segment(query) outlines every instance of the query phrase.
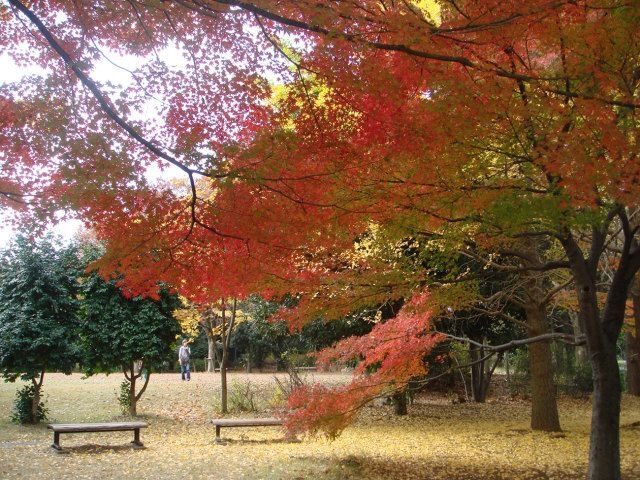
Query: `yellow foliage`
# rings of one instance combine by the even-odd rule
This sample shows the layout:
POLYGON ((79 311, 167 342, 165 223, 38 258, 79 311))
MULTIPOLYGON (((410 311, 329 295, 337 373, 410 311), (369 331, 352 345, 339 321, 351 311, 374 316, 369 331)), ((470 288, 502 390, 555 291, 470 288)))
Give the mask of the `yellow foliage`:
MULTIPOLYGON (((200 326, 203 325, 203 312, 199 308, 184 297, 180 297, 184 308, 177 309, 173 312, 175 317, 180 324, 184 333, 192 337, 198 336, 200 326)), ((222 335, 222 325, 220 320, 224 311, 220 308, 208 308, 206 312, 206 316, 217 318, 216 325, 207 325, 207 328, 213 336, 218 336, 222 335)), ((248 314, 238 309, 235 315, 235 326, 251 318, 248 314)), ((227 308, 224 313, 227 329, 231 318, 231 311, 227 308)))
POLYGON ((181 297, 181 301, 184 307, 173 311, 174 316, 178 321, 184 333, 192 337, 196 337, 198 333, 200 314, 196 308, 192 305, 183 297, 181 297))
POLYGON ((437 25, 441 23, 441 10, 440 6, 438 2, 434 0, 413 0, 408 3, 416 7, 419 12, 423 14, 426 20, 437 25))

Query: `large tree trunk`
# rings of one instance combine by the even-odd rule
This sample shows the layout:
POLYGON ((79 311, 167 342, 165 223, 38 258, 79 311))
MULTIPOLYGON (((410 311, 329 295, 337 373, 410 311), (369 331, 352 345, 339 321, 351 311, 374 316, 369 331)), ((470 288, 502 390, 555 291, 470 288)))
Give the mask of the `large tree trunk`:
MULTIPOLYGON (((552 431, 561 431, 556 398, 556 386, 554 381, 552 355, 549 342, 537 342, 529 345, 529 350, 531 377, 531 397, 532 401, 531 420, 531 430, 552 431)), ((530 303, 525 309, 527 317, 528 335, 532 337, 550 332, 545 310, 535 303, 530 303)))
MULTIPOLYGON (((600 321, 595 294, 590 302, 592 308, 584 308, 586 330, 588 350, 593 372, 594 388, 592 410, 592 420, 590 436, 589 465, 588 480, 621 480, 619 426, 620 416, 621 386, 616 353, 616 342, 623 322, 627 291, 622 285, 616 285, 615 279, 611 286, 604 312, 600 321)), ((586 304, 591 290, 595 292, 595 284, 589 285, 576 282, 577 288, 583 292, 578 294, 586 304)))
MULTIPOLYGON (((600 321, 598 314, 597 305, 594 295, 593 307, 585 310, 587 340, 589 356, 591 360, 594 385, 590 439, 588 480, 621 480, 619 425, 620 420, 621 386, 616 345, 623 321, 627 293, 627 289, 617 285, 615 279, 610 288, 606 305, 600 321)), ((577 286, 584 291, 582 296, 586 296, 587 290, 595 289, 595 285, 581 285, 576 281, 577 286)))
POLYGON ((592 357, 594 387, 590 444, 589 457, 589 471, 588 480, 603 480, 608 479, 617 480, 621 478, 620 469, 620 453, 619 426, 620 416, 621 386, 618 365, 616 355, 616 343, 611 343, 603 346, 598 355, 592 357))
POLYGON ((626 335, 626 368, 627 390, 629 394, 636 396, 640 396, 640 292, 636 281, 631 295, 633 300, 633 323, 626 335))
MULTIPOLYGON (((635 274, 640 266, 640 252, 635 245, 632 230, 625 229, 624 245, 608 291, 604 308, 601 313, 596 295, 596 284, 598 261, 605 244, 605 233, 594 229, 590 255, 586 257, 571 234, 560 238, 567 254, 573 274, 579 303, 581 320, 585 330, 588 352, 593 372, 594 388, 592 410, 592 422, 590 440, 588 480, 621 480, 619 427, 621 394, 621 385, 616 354, 616 345, 623 323, 628 291, 635 274)), ((616 213, 624 221, 624 211, 620 210, 616 213)))
POLYGON ((549 342, 538 342, 529 345, 529 350, 531 374, 531 398, 532 402, 531 419, 531 429, 545 431, 561 431, 556 398, 556 386, 554 382, 552 356, 549 342))
MULTIPOLYGON (((531 430, 550 431, 561 431, 556 396, 556 386, 554 380, 554 372, 550 342, 536 342, 528 346, 530 363, 532 408, 531 415, 531 430)), ((526 316, 527 333, 530 338, 552 332, 547 316, 547 306, 550 300, 547 284, 548 278, 547 274, 531 270, 522 275, 524 282, 524 291, 522 297, 522 303, 526 316)), ((540 257, 545 248, 540 246, 537 240, 530 239, 523 243, 529 267, 535 267, 544 263, 540 257)))
POLYGON ((395 392, 392 396, 392 400, 394 408, 394 413, 399 416, 408 415, 408 408, 407 389, 405 388, 395 392))

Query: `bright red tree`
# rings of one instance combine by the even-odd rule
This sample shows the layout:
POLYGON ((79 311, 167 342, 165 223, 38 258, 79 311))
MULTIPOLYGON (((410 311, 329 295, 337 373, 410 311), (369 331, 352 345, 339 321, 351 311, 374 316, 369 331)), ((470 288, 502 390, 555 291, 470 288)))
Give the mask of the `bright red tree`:
POLYGON ((321 367, 336 361, 342 364, 357 360, 354 381, 344 387, 325 387, 321 385, 303 386, 293 392, 288 404, 292 411, 286 424, 290 432, 309 432, 313 434, 323 431, 328 437, 335 437, 347 426, 354 415, 373 398, 389 395, 398 391, 404 392, 411 379, 427 376, 428 370, 425 358, 442 338, 433 334, 426 293, 416 296, 402 308, 396 317, 374 327, 369 335, 348 338, 339 342, 333 347, 319 353, 318 362, 321 367))

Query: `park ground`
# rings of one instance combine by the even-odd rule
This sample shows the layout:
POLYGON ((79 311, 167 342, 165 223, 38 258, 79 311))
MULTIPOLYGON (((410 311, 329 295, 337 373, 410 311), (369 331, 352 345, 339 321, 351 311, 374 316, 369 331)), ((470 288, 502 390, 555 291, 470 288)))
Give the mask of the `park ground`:
MULTIPOLYGON (((190 382, 182 382, 177 374, 153 374, 147 391, 139 404, 139 415, 150 425, 140 433, 146 447, 137 449, 130 446, 131 432, 122 432, 61 435, 62 453, 51 448, 52 434, 45 425, 19 426, 9 422, 16 389, 21 385, 0 383, 0 479, 175 479, 336 479, 427 479, 431 480, 552 479, 582 479, 586 474, 590 411, 590 398, 560 400, 561 420, 564 431, 558 435, 528 430, 530 404, 526 399, 495 395, 485 404, 453 403, 447 395, 423 395, 416 399, 407 416, 397 418, 386 405, 366 407, 356 421, 336 440, 301 438, 294 441, 285 440, 279 427, 264 427, 221 430, 225 444, 214 444, 215 431, 208 421, 218 415, 219 374, 196 373, 190 382)), ((81 375, 46 374, 44 389, 50 421, 62 423, 123 420, 116 399, 122 375, 97 376, 84 380, 81 375)), ((621 442, 623 479, 640 479, 640 399, 627 396, 623 399, 621 442)), ((230 373, 229 380, 232 388, 266 398, 274 392, 274 374, 250 374, 230 373)), ((348 375, 313 373, 306 377, 327 383, 348 382, 348 375)), ((238 417, 256 415, 251 413, 232 413, 238 417)), ((286 383, 286 374, 279 379, 286 383)))

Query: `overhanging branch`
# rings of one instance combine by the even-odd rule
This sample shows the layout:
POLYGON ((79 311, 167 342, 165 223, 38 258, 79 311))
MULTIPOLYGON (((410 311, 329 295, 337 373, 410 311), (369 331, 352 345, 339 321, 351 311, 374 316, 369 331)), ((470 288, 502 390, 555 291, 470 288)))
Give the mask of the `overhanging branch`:
POLYGON ((549 333, 523 339, 513 340, 504 344, 498 345, 489 345, 480 343, 464 337, 460 337, 440 332, 436 332, 449 339, 481 347, 488 351, 495 353, 503 352, 509 350, 522 346, 528 345, 533 343, 551 341, 561 341, 568 344, 577 346, 586 344, 586 337, 583 335, 578 336, 569 334, 559 333, 549 333))
POLYGON ((219 178, 226 176, 226 174, 212 175, 206 172, 191 168, 145 138, 113 108, 108 98, 102 93, 97 85, 80 67, 54 37, 38 16, 19 0, 8 0, 9 4, 22 13, 37 29, 49 45, 72 71, 80 81, 91 93, 99 105, 102 111, 134 140, 157 157, 177 167, 188 176, 191 197, 189 204, 191 222, 189 236, 193 229, 197 225, 219 236, 244 240, 236 236, 226 234, 207 224, 198 219, 196 208, 198 198, 196 184, 195 175, 219 178))
MULTIPOLYGON (((347 33, 339 30, 331 30, 311 21, 303 21, 279 14, 271 10, 259 6, 250 2, 231 0, 212 0, 218 4, 235 7, 280 24, 285 25, 331 38, 339 38, 352 43, 366 46, 379 50, 399 52, 418 58, 440 62, 455 64, 481 72, 491 73, 501 78, 505 78, 528 84, 535 83, 547 92, 569 98, 575 98, 602 102, 608 105, 628 108, 634 110, 640 108, 640 104, 630 101, 624 101, 571 91, 564 88, 556 88, 545 84, 550 82, 565 81, 566 77, 546 77, 519 73, 511 70, 505 69, 494 63, 484 64, 473 61, 465 56, 449 55, 418 49, 403 43, 389 43, 363 38, 362 34, 347 33)), ((457 29, 457 33, 470 32, 499 27, 523 16, 523 14, 514 13, 510 17, 483 25, 471 25, 457 29)), ((178 0, 181 5, 186 6, 190 3, 194 5, 196 11, 219 13, 200 0, 178 0)), ((444 36, 448 31, 433 27, 428 34, 444 36)), ((562 1, 548 6, 555 8, 562 6, 562 1)))
POLYGON ((186 173, 191 177, 195 174, 199 174, 204 175, 204 173, 191 169, 177 159, 163 151, 157 146, 150 141, 146 139, 111 106, 111 102, 105 97, 92 79, 86 74, 82 70, 55 38, 49 30, 43 23, 38 16, 18 0, 8 0, 8 2, 28 18, 31 23, 35 26, 49 45, 73 72, 80 81, 91 93, 107 116, 110 118, 120 127, 133 139, 155 155, 175 166, 186 173))

